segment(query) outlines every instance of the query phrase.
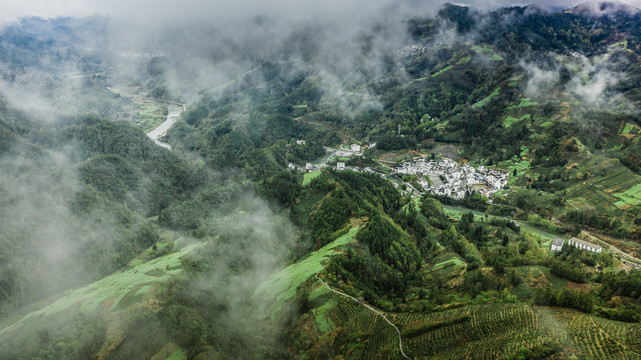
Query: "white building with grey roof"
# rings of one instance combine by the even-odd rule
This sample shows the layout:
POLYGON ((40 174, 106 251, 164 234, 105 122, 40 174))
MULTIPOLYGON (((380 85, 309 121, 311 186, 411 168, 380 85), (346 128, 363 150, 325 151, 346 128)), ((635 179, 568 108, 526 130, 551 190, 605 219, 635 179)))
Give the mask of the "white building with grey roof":
POLYGON ((595 253, 601 253, 602 251, 602 246, 598 245, 574 237, 570 239, 569 238, 568 243, 569 245, 580 249, 589 251, 595 253))
POLYGON ((564 243, 564 239, 560 238, 556 238, 552 241, 551 248, 550 246, 551 251, 560 251, 562 248, 564 243))

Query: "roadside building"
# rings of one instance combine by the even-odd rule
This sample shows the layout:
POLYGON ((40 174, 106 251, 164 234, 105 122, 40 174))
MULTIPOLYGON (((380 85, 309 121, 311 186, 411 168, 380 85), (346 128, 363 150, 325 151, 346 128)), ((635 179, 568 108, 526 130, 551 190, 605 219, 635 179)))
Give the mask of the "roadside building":
POLYGON ((595 253, 601 253, 603 248, 599 245, 593 244, 589 242, 574 237, 570 239, 569 238, 568 243, 569 245, 580 249, 589 251, 595 253))
POLYGON ((339 170, 344 170, 345 168, 345 162, 337 162, 336 165, 336 169, 339 170))

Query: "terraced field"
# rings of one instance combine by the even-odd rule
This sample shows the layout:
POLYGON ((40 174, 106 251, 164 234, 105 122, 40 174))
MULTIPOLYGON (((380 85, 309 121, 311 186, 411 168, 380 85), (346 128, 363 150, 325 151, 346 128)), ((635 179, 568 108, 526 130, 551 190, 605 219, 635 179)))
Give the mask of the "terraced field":
POLYGON ((358 305, 348 299, 340 301, 337 306, 333 307, 328 313, 332 322, 338 326, 335 330, 337 335, 341 334, 343 338, 338 340, 336 345, 350 346, 343 351, 347 358, 354 359, 402 359, 398 344, 398 336, 396 332, 382 317, 375 314, 364 307, 358 305))
MULTIPOLYGON (((402 330, 404 350, 409 357, 421 359, 500 359, 514 354, 522 347, 530 348, 547 343, 557 343, 562 350, 554 356, 559 359, 573 356, 597 359, 641 359, 641 325, 608 320, 567 309, 532 306, 524 304, 489 304, 485 305, 472 305, 430 314, 406 313, 387 316, 402 330)), ((357 344, 346 352, 346 358, 365 359, 401 359, 394 330, 381 319, 352 302, 343 301, 328 311, 338 336, 344 336, 357 344)), ((336 340, 340 345, 345 340, 336 340)))

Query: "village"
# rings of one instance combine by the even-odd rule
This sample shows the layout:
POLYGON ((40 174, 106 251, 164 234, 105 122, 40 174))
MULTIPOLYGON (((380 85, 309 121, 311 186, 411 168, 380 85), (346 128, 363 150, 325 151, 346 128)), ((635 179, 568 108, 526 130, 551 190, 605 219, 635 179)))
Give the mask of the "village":
POLYGON ((427 161, 425 158, 421 158, 417 161, 411 161, 405 162, 391 170, 398 174, 419 175, 417 182, 422 186, 424 190, 436 195, 440 195, 458 199, 464 198, 468 192, 477 192, 489 199, 496 192, 506 186, 509 180, 509 173, 487 168, 481 165, 478 169, 466 164, 460 165, 450 159, 444 159, 439 161, 431 160, 427 161))
MULTIPOLYGON (((427 192, 436 195, 444 196, 456 199, 462 199, 472 192, 477 192, 486 197, 491 201, 492 195, 506 186, 509 180, 509 173, 481 166, 475 168, 467 164, 459 165, 455 161, 448 159, 435 160, 424 157, 402 163, 385 171, 377 168, 369 167, 362 168, 347 166, 341 159, 364 155, 360 145, 354 144, 340 148, 325 148, 330 154, 324 161, 316 165, 309 162, 303 167, 288 162, 288 169, 301 172, 311 172, 330 167, 338 171, 349 170, 357 172, 365 172, 377 174, 388 180, 404 194, 411 193, 415 195, 421 195, 427 192), (418 188, 403 179, 398 175, 417 175, 418 188)), ((377 143, 371 143, 367 148, 374 148, 377 143)), ((296 140, 301 142, 305 140, 296 140)))

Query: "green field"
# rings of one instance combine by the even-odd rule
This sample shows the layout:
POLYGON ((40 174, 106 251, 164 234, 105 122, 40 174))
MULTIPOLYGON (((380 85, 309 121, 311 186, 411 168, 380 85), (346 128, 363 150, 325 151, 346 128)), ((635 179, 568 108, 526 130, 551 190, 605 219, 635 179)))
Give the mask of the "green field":
POLYGON ((492 53, 493 51, 492 47, 486 44, 482 46, 476 45, 470 49, 476 52, 479 52, 492 53))
POLYGON ((431 77, 435 77, 451 69, 453 65, 450 65, 437 72, 431 75, 431 77))
POLYGON ((134 120, 134 125, 140 128, 145 132, 149 132, 166 120, 167 112, 167 106, 154 102, 150 101, 146 101, 139 105, 139 117, 134 120))
POLYGON ((452 265, 462 265, 466 263, 458 258, 452 258, 452 259, 441 262, 434 265, 434 268, 438 268, 447 266, 452 265))
POLYGON ((497 54, 493 54, 490 60, 493 61, 503 61, 504 59, 504 58, 497 54))
POLYGON ((619 207, 623 207, 627 205, 635 206, 637 205, 641 205, 641 184, 638 184, 627 190, 625 192, 612 194, 616 197, 621 200, 613 205, 619 207))
POLYGON ((506 108, 509 110, 515 109, 517 108, 521 108, 538 105, 538 103, 537 102, 533 102, 528 98, 521 98, 520 103, 517 105, 513 105, 506 108))
POLYGON ((176 275, 182 271, 180 257, 199 247, 201 243, 196 243, 184 247, 180 250, 132 267, 126 270, 121 270, 86 286, 73 290, 53 302, 39 309, 26 314, 21 320, 10 325, 3 323, 4 328, 0 330, 0 335, 3 335, 15 328, 21 327, 23 322, 49 317, 73 308, 88 312, 101 311, 106 313, 118 307, 119 303, 124 301, 141 300, 155 285, 166 281, 171 277, 176 275))
MULTIPOLYGON (((504 161, 498 164, 500 168, 505 169, 511 172, 515 169, 517 170, 517 175, 519 176, 521 175, 530 168, 530 161, 526 160, 519 161, 515 155, 512 160, 504 161)), ((517 179, 510 175, 510 183, 517 179)))
POLYGON ((492 98, 496 96, 500 93, 501 87, 497 87, 492 93, 485 98, 479 101, 472 106, 477 107, 482 107, 488 103, 492 98))
POLYGON ((323 262, 335 252, 337 248, 353 242, 359 227, 352 227, 348 233, 339 237, 334 241, 311 253, 307 258, 289 266, 279 272, 261 284, 255 291, 254 296, 274 300, 278 309, 278 305, 294 296, 298 287, 306 280, 323 270, 323 262))
POLYGON ((308 173, 305 173, 303 179, 302 186, 306 186, 309 185, 312 180, 321 174, 321 171, 319 170, 317 171, 312 172, 308 173))
POLYGON ((544 122, 539 126, 544 127, 548 127, 552 125, 553 123, 549 120, 548 120, 544 122))
POLYGON ((528 146, 521 146, 520 150, 521 150, 520 154, 518 155, 521 157, 525 156, 531 151, 526 147, 528 146))
POLYGON ((509 115, 505 118, 503 122, 505 127, 508 127, 517 122, 527 119, 529 120, 531 117, 531 115, 530 114, 526 114, 519 118, 516 118, 509 115))
POLYGON ((467 56, 466 56, 458 60, 457 64, 465 64, 469 63, 470 59, 471 61, 471 56, 469 55, 467 56))
POLYGON ((521 100, 518 106, 518 108, 528 107, 531 106, 535 106, 539 104, 536 102, 530 101, 530 99, 528 98, 521 98, 521 100))
POLYGON ((626 123, 622 131, 621 130, 621 134, 638 134, 639 132, 639 127, 636 125, 630 123, 626 123))

